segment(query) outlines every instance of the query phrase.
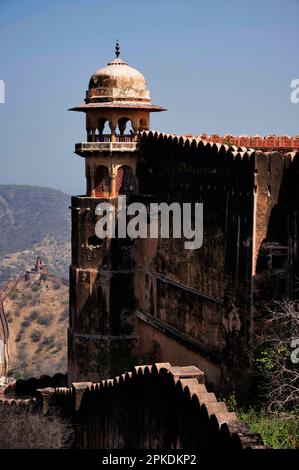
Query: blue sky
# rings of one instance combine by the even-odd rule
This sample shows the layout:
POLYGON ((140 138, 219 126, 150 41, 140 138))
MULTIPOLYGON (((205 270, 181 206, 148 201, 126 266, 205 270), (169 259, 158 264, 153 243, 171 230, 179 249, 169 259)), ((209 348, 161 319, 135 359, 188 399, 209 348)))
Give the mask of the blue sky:
POLYGON ((121 57, 144 74, 147 79, 153 103, 168 107, 168 112, 153 115, 151 127, 156 130, 181 133, 213 133, 284 134, 299 135, 299 106, 290 102, 290 81, 299 77, 299 0, 208 0, 152 0, 148 1, 126 0, 0 0, 0 77, 6 84, 6 104, 0 104, 0 124, 1 160, 0 183, 30 184, 55 187, 71 194, 83 193, 85 188, 83 159, 73 154, 74 144, 85 139, 84 114, 67 112, 67 108, 82 103, 91 74, 113 58, 115 39, 120 38, 121 57))

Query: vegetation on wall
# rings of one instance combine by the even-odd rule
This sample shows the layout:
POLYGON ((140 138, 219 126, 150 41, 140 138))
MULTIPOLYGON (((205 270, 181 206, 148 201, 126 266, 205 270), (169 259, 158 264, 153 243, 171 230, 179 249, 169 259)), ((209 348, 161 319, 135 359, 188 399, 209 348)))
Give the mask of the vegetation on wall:
POLYGON ((230 411, 236 411, 239 417, 249 425, 251 431, 260 433, 265 444, 278 449, 284 449, 299 448, 299 364, 296 359, 298 355, 292 346, 294 339, 299 339, 299 301, 282 300, 269 303, 257 323, 255 331, 255 347, 253 353, 253 360, 255 365, 257 394, 253 403, 241 407, 234 393, 225 400, 230 411))

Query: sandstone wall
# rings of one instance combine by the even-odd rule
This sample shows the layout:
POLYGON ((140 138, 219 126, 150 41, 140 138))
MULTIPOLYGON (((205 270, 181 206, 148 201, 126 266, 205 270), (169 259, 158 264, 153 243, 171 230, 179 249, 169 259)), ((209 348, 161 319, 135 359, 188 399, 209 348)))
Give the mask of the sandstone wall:
POLYGON ((59 410, 64 417, 71 418, 77 429, 76 447, 83 449, 198 449, 223 449, 262 448, 263 444, 260 435, 249 432, 247 425, 239 420, 234 412, 229 412, 223 402, 218 402, 214 394, 209 392, 205 386, 203 373, 195 367, 173 367, 169 364, 155 364, 157 365, 135 367, 133 371, 112 379, 104 380, 96 384, 88 383, 74 383, 71 388, 50 389, 40 390, 37 398, 43 407, 44 414, 50 414, 59 410))
POLYGON ((249 361, 247 348, 249 339, 253 228, 254 180, 255 157, 253 151, 244 152, 238 149, 160 134, 143 134, 141 160, 137 170, 140 192, 151 195, 156 202, 202 202, 204 214, 204 245, 198 250, 184 250, 184 239, 159 239, 154 246, 152 241, 149 249, 149 240, 137 240, 130 253, 135 261, 134 292, 138 319, 137 334, 140 338, 137 349, 144 352, 146 336, 148 345, 151 338, 159 343, 161 361, 173 360, 176 355, 171 353, 168 337, 176 341, 172 347, 184 348, 197 357, 193 360, 204 370, 208 381, 218 389, 229 387, 229 383, 245 385, 249 361), (153 329, 163 332, 158 339, 153 329))

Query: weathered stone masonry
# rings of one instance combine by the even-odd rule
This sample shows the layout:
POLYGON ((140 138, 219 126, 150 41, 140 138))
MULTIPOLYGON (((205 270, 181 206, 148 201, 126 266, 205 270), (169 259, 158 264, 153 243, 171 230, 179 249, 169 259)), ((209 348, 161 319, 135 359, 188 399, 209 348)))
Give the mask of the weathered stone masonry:
POLYGON ((35 413, 41 412, 48 416, 59 414, 73 424, 76 431, 73 447, 84 449, 118 449, 225 449, 235 450, 249 448, 264 448, 260 435, 250 432, 247 425, 239 420, 234 412, 229 412, 225 404, 217 400, 214 394, 209 392, 204 384, 204 373, 194 366, 174 367, 167 363, 151 366, 138 366, 128 373, 96 383, 86 382, 73 383, 71 387, 47 388, 36 391, 34 399, 0 399, 0 406, 22 406, 35 413))
MULTIPOLYGON (((155 350, 156 360, 169 361, 176 365, 191 363, 204 371, 208 383, 216 389, 246 391, 250 384, 252 332, 256 317, 269 297, 293 297, 297 295, 295 285, 298 274, 298 154, 286 151, 290 142, 286 139, 281 140, 282 148, 267 152, 170 134, 149 131, 149 113, 163 108, 151 105, 143 76, 117 58, 92 77, 85 104, 72 109, 86 112, 87 141, 76 145, 76 153, 86 159, 86 195, 72 197, 72 263, 70 274, 69 382, 86 380, 94 381, 120 373, 131 353, 141 356, 155 350), (124 239, 100 240, 95 237, 95 206, 104 200, 117 206, 117 197, 125 194, 128 202, 202 202, 204 206, 204 246, 197 250, 184 250, 184 239, 124 239), (124 134, 127 121, 132 121, 132 135, 124 134), (103 134, 104 122, 109 122, 111 134, 103 134)), ((297 143, 293 138, 291 149, 297 143)), ((273 145, 281 142, 276 139, 273 145)), ((257 148, 261 141, 256 140, 257 148)))

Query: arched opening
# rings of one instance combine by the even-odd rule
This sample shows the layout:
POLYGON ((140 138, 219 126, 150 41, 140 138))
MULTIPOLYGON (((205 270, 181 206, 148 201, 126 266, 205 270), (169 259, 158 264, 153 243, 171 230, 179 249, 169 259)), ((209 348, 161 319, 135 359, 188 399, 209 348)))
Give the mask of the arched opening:
POLYGON ((106 142, 110 141, 111 137, 111 130, 109 125, 109 121, 107 118, 103 117, 98 119, 97 123, 97 127, 95 137, 95 141, 98 142, 106 142))
POLYGON ((135 178, 133 174, 132 168, 129 166, 125 165, 118 168, 118 170, 116 180, 116 190, 117 194, 126 194, 131 193, 135 191, 135 178))
POLYGON ((149 128, 148 123, 146 119, 142 118, 144 119, 141 119, 139 125, 139 130, 141 131, 150 129, 149 128))
POLYGON ((98 237, 95 234, 89 237, 88 236, 87 244, 89 247, 96 248, 100 248, 102 246, 103 242, 103 240, 98 237))
POLYGON ((130 141, 132 140, 132 136, 135 134, 132 122, 129 118, 125 117, 118 119, 118 123, 116 131, 117 140, 127 142, 125 141, 130 141))
POLYGON ((111 191, 111 179, 109 173, 108 168, 102 165, 96 168, 95 179, 95 196, 98 197, 108 197, 111 191))

